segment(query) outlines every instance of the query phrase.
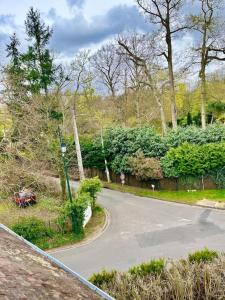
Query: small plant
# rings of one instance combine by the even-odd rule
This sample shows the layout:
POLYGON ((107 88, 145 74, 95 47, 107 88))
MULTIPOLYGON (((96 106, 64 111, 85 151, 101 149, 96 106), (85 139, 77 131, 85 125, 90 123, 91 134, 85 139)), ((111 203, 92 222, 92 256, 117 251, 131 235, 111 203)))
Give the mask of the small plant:
POLYGON ((34 242, 41 238, 46 237, 51 237, 52 235, 52 231, 50 228, 46 227, 45 223, 41 220, 35 217, 30 217, 26 218, 25 217, 21 218, 11 227, 14 232, 31 242, 34 242))
POLYGON ((190 263, 191 263, 198 262, 196 263, 205 262, 211 262, 216 258, 218 258, 218 253, 215 251, 210 250, 206 248, 200 251, 197 251, 191 254, 189 254, 188 258, 190 263))
POLYGON ((113 270, 109 272, 105 270, 102 270, 101 272, 93 274, 89 279, 90 282, 99 287, 101 287, 104 283, 107 284, 113 281, 116 277, 117 271, 115 270, 113 270))
POLYGON ((91 205, 92 203, 92 208, 96 207, 95 206, 97 195, 100 192, 102 188, 102 186, 101 182, 98 177, 96 177, 89 179, 85 179, 81 181, 78 191, 78 195, 80 195, 84 193, 89 193, 92 199, 91 205))
POLYGON ((164 259, 160 259, 156 260, 152 259, 149 263, 144 263, 130 268, 128 272, 132 275, 143 277, 149 274, 156 274, 154 275, 160 274, 163 270, 165 266, 165 262, 164 259))

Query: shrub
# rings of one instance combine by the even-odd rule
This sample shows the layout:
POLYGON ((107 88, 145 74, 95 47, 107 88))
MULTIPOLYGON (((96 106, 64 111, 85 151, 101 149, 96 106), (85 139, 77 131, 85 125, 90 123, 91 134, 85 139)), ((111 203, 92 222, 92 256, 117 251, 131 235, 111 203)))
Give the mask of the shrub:
POLYGON ((141 180, 156 179, 161 179, 163 176, 161 166, 159 160, 152 158, 145 157, 143 153, 141 152, 139 153, 138 153, 136 157, 131 157, 128 159, 128 163, 130 166, 132 170, 132 174, 136 176, 137 178, 141 180))
POLYGON ((132 275, 138 276, 141 277, 147 276, 149 274, 160 274, 163 270, 165 266, 165 262, 163 259, 160 259, 156 260, 152 260, 148 263, 144 263, 130 268, 128 272, 132 275))
POLYGON ((79 193, 77 198, 73 199, 72 204, 68 199, 65 203, 61 211, 60 215, 58 219, 58 223, 65 232, 66 228, 66 225, 69 219, 72 223, 72 228, 74 233, 79 234, 84 232, 83 227, 84 219, 85 215, 85 211, 90 203, 92 202, 92 199, 89 193, 81 192, 83 193, 79 193))
POLYGON ((114 270, 113 270, 109 272, 105 270, 102 270, 102 271, 98 273, 94 273, 89 279, 90 282, 99 287, 103 285, 103 284, 107 284, 111 282, 115 279, 117 272, 114 270))
POLYGON ((100 170, 104 170, 105 169, 104 156, 101 143, 100 143, 99 139, 92 140, 90 139, 81 139, 81 146, 82 156, 85 169, 86 168, 95 168, 100 170))
POLYGON ((11 227, 13 231, 27 240, 31 242, 34 242, 41 238, 46 237, 50 237, 52 236, 52 232, 49 227, 48 229, 45 224, 42 220, 41 220, 35 217, 26 217, 21 218, 11 227))
POLYGON ((211 262, 216 258, 218 258, 218 253, 215 251, 210 250, 206 248, 200 251, 197 251, 193 253, 188 255, 189 262, 193 263, 196 262, 198 263, 203 262, 211 262))
POLYGON ((127 174, 131 173, 131 168, 128 163, 129 157, 128 155, 117 155, 113 161, 111 162, 110 166, 112 170, 115 174, 119 174, 123 173, 127 174))
POLYGON ((96 198, 97 198, 97 194, 101 191, 102 187, 101 181, 100 181, 98 177, 93 177, 95 178, 85 179, 81 181, 78 191, 79 196, 80 195, 84 193, 89 193, 92 199, 91 205, 92 203, 92 208, 96 207, 95 206, 96 198))
POLYGON ((188 143, 195 144, 217 143, 224 141, 225 141, 225 126, 222 124, 213 124, 208 126, 205 130, 195 126, 179 127, 177 131, 176 132, 171 130, 164 138, 163 141, 167 148, 176 147, 180 146, 181 145, 186 142, 188 143))
POLYGON ((104 135, 105 147, 106 156, 108 160, 110 166, 113 171, 118 174, 122 172, 127 173, 131 172, 129 165, 127 163, 128 157, 135 156, 139 151, 143 152, 146 157, 162 157, 166 152, 168 150, 160 135, 156 133, 152 127, 146 126, 142 126, 140 127, 129 128, 117 127, 112 127, 107 129, 104 135))
POLYGON ((131 275, 130 272, 117 272, 114 278, 104 281, 99 281, 98 286, 118 300, 128 300, 132 299, 153 300, 166 299, 199 300, 208 299, 215 300, 224 299, 225 283, 224 277, 225 259, 225 255, 219 255, 218 259, 201 264, 195 262, 191 263, 187 260, 177 261, 170 261, 161 271, 157 276, 153 273, 147 274, 145 276, 131 275))
POLYGON ((140 126, 138 127, 130 128, 116 127, 112 127, 107 129, 104 136, 106 152, 108 152, 108 156, 109 156, 113 159, 118 155, 126 155, 130 156, 135 154, 141 150, 145 156, 152 157, 160 157, 164 155, 167 149, 160 135, 156 133, 152 127, 146 126, 140 126))
POLYGON ((196 176, 203 176, 207 174, 224 166, 225 162, 225 144, 223 143, 215 144, 195 145, 187 144, 169 150, 165 156, 161 160, 161 164, 166 177, 196 176))

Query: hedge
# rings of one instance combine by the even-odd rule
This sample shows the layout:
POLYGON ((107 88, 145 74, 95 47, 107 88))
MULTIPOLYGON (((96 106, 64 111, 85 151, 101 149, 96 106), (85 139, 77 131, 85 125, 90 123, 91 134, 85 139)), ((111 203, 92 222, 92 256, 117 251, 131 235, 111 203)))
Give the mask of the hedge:
POLYGON ((213 144, 195 145, 186 143, 181 146, 174 148, 170 149, 165 156, 161 159, 161 163, 162 167, 165 177, 171 177, 194 176, 203 176, 221 168, 225 165, 225 143, 213 144))

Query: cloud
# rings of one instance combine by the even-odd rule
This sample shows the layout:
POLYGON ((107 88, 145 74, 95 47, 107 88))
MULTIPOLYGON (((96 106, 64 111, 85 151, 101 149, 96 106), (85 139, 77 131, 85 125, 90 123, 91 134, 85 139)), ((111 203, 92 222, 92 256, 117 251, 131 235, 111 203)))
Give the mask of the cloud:
POLYGON ((0 15, 0 24, 1 28, 3 26, 13 26, 15 25, 14 20, 14 16, 12 15, 0 15))
POLYGON ((69 7, 75 7, 82 8, 85 3, 85 0, 67 0, 67 5, 68 3, 69 7))
POLYGON ((73 18, 67 19, 60 17, 56 17, 53 25, 54 31, 52 43, 53 48, 59 51, 67 54, 71 54, 81 48, 90 46, 94 44, 97 44, 113 36, 121 33, 125 30, 149 31, 150 25, 145 22, 144 18, 140 15, 136 6, 119 5, 110 9, 106 14, 93 17, 91 20, 87 20, 81 12, 77 13, 73 18))

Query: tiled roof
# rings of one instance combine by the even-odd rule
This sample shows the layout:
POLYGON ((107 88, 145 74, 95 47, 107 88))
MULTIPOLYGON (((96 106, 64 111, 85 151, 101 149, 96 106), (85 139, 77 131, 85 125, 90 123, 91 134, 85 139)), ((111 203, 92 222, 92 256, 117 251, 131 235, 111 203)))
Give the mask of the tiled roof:
POLYGON ((83 280, 83 282, 71 272, 70 272, 56 261, 34 246, 19 238, 7 229, 0 225, 0 300, 30 299, 34 300, 67 299, 75 299, 79 300, 88 299, 88 300, 111 299, 111 297, 100 296, 97 292, 93 290, 93 286, 83 280))

